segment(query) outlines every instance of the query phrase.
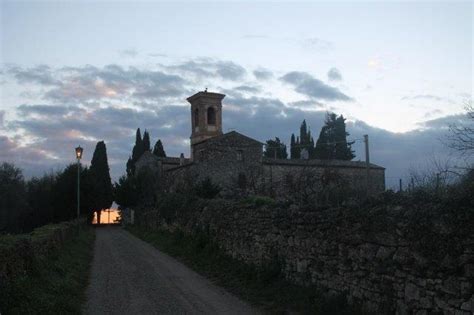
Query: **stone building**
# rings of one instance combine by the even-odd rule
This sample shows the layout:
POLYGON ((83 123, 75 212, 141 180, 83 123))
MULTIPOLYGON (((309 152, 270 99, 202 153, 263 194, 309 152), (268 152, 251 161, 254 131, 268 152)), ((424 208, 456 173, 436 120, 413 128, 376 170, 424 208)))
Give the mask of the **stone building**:
POLYGON ((323 185, 325 180, 344 178, 353 189, 368 187, 371 194, 379 193, 385 190, 385 168, 372 164, 368 170, 364 162, 335 160, 302 160, 271 159, 263 157, 263 143, 235 131, 222 133, 222 101, 226 95, 204 91, 195 94, 187 99, 191 106, 191 157, 187 160, 182 153, 180 158, 175 157, 159 158, 148 152, 137 161, 136 166, 137 171, 152 171, 162 179, 169 182, 165 185, 169 190, 176 191, 187 185, 191 185, 206 178, 211 178, 212 182, 221 186, 223 195, 231 195, 248 192, 252 193, 284 195, 296 187, 315 188, 310 186, 323 185), (367 178, 371 179, 367 185, 367 178))

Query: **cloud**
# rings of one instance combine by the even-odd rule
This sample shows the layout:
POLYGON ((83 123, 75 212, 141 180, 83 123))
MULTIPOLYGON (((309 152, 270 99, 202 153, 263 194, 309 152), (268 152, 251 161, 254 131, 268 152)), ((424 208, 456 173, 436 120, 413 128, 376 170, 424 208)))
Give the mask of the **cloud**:
POLYGON ((330 81, 340 81, 342 80, 342 76, 340 72, 337 68, 334 67, 330 69, 327 74, 329 82, 330 81))
POLYGON ((134 49, 124 49, 119 51, 119 54, 121 57, 132 58, 136 57, 138 54, 138 52, 134 49))
POLYGON ((190 60, 180 63, 173 65, 167 65, 169 66, 161 65, 166 69, 171 70, 178 71, 182 73, 195 75, 201 79, 204 77, 216 77, 232 81, 236 81, 243 78, 246 74, 246 69, 239 65, 231 61, 227 61, 217 60, 209 58, 197 58, 199 59, 190 60))
POLYGON ((294 86, 296 91, 300 93, 308 96, 312 98, 320 100, 333 101, 352 101, 353 99, 343 93, 338 89, 330 86, 319 80, 313 77, 309 74, 305 72, 290 72, 281 77, 280 80, 286 83, 294 86))
POLYGON ((81 67, 66 67, 54 70, 47 66, 40 66, 35 68, 23 69, 18 67, 8 70, 18 83, 30 82, 48 88, 43 96, 44 99, 60 102, 102 100, 100 99, 135 98, 139 99, 173 97, 184 95, 189 91, 185 88, 186 80, 179 76, 156 70, 144 70, 133 67, 124 68, 118 65, 108 65, 101 68, 89 65, 81 67), (53 75, 57 80, 53 79, 53 75))
POLYGON ((0 110, 0 130, 4 128, 5 115, 5 111, 4 110, 0 110))
MULTIPOLYGON (((116 179, 125 172, 125 165, 133 146, 136 128, 146 129, 150 132, 153 144, 159 138, 163 141, 167 155, 178 156, 182 151, 189 157, 190 113, 185 98, 201 88, 204 79, 223 87, 215 90, 227 94, 224 100, 223 114, 224 132, 234 129, 263 142, 276 136, 289 145, 290 133, 298 133, 301 120, 306 119, 316 141, 325 118, 326 101, 351 101, 351 97, 305 72, 289 72, 278 79, 305 96, 301 100, 286 102, 268 93, 258 85, 247 80, 247 70, 241 66, 232 62, 201 58, 184 61, 180 63, 147 68, 125 67, 118 65, 51 68, 47 66, 27 68, 13 66, 4 70, 14 81, 35 85, 42 94, 36 101, 18 105, 14 110, 0 111, 0 130, 5 134, 0 134, 0 161, 10 161, 25 169, 25 176, 38 175, 52 168, 58 169, 74 161, 73 148, 79 144, 85 148, 84 163, 90 161, 96 142, 102 140, 106 142, 112 177, 116 179)), ((361 139, 363 134, 369 134, 371 146, 371 161, 387 168, 387 184, 407 175, 407 170, 412 163, 424 163, 428 155, 435 154, 447 155, 446 150, 438 139, 443 136, 449 123, 459 121, 462 117, 448 116, 420 123, 417 130, 402 134, 392 133, 382 129, 372 127, 361 121, 347 121, 347 129, 350 134, 349 139, 361 139)), ((252 72, 256 80, 268 80, 274 76, 270 70, 259 68, 252 72)), ((364 159, 363 143, 358 140, 354 146, 358 159, 364 159)), ((29 90, 29 86, 22 89, 29 90)))
POLYGON ((24 69, 18 66, 8 67, 6 73, 11 75, 15 78, 18 83, 23 84, 37 84, 45 86, 55 86, 60 85, 60 81, 54 78, 55 76, 50 67, 46 65, 40 65, 33 67, 24 69))
POLYGON ((290 102, 288 105, 291 107, 308 110, 320 110, 324 108, 324 104, 321 103, 314 100, 302 100, 300 101, 290 102))
POLYGON ((254 69, 253 73, 256 79, 261 80, 267 80, 272 78, 273 77, 273 73, 269 70, 264 68, 260 68, 255 70, 254 69))
POLYGON ((315 37, 311 37, 313 38, 306 38, 302 40, 301 41, 302 46, 306 49, 311 49, 324 52, 328 51, 333 49, 334 47, 333 43, 329 41, 315 37))
POLYGON ((167 54, 159 53, 149 53, 148 56, 153 57, 168 57, 168 55, 167 54))
POLYGON ((247 34, 240 37, 243 39, 267 39, 271 38, 271 37, 267 35, 257 34, 247 34))
POLYGON ((240 92, 256 93, 260 92, 261 88, 257 86, 241 85, 240 86, 234 87, 233 90, 240 92))
POLYGON ((448 98, 442 97, 436 95, 426 94, 422 94, 418 95, 410 96, 405 96, 400 99, 404 101, 411 100, 430 100, 437 101, 442 102, 440 101, 448 102, 452 103, 453 101, 452 100, 448 98))

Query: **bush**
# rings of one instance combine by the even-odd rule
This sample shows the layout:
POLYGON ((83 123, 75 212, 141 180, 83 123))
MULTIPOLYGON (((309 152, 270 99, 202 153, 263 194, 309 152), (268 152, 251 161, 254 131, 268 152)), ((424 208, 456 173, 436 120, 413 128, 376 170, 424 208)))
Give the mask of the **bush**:
POLYGON ((277 202, 273 199, 269 197, 265 196, 250 196, 252 197, 248 197, 242 200, 242 203, 245 204, 252 205, 256 207, 269 206, 274 206, 276 203, 277 202))
POLYGON ((218 195, 221 190, 221 188, 217 185, 213 183, 211 179, 208 177, 203 180, 194 186, 194 192, 198 197, 206 199, 210 199, 214 198, 218 195))

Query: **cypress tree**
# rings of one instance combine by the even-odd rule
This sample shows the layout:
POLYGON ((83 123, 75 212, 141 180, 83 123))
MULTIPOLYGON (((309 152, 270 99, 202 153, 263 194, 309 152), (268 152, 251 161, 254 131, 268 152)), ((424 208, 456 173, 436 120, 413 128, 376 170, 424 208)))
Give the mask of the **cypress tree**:
POLYGON ((89 183, 95 188, 92 190, 94 197, 92 203, 92 210, 96 212, 98 222, 100 222, 100 218, 101 210, 109 208, 113 200, 111 177, 110 176, 105 142, 101 141, 97 143, 91 162, 89 173, 90 179, 89 183))
POLYGON ((298 159, 299 159, 301 155, 301 147, 300 138, 301 137, 297 136, 295 146, 295 157, 293 158, 298 159))
POLYGON ((127 176, 132 176, 134 173, 134 164, 131 157, 129 157, 128 161, 127 159, 126 170, 127 176))
POLYGON ((326 117, 325 124, 322 128, 314 151, 314 157, 320 159, 328 159, 351 160, 355 157, 354 152, 351 148, 352 142, 348 143, 346 139, 349 134, 345 128, 345 120, 342 115, 338 117, 335 113, 328 113, 326 117))
POLYGON ((327 126, 323 126, 322 128, 313 153, 314 158, 319 159, 328 159, 330 158, 329 147, 329 143, 327 131, 328 127, 327 126))
POLYGON ((141 136, 140 128, 138 128, 136 134, 136 139, 135 144, 132 151, 132 162, 135 163, 141 156, 144 152, 145 151, 144 148, 143 140, 141 136))
MULTIPOLYGON (((127 170, 127 175, 133 175, 135 171, 135 164, 141 156, 145 151, 145 146, 144 139, 142 139, 141 134, 140 128, 138 128, 136 132, 136 137, 135 144, 132 150, 132 155, 127 162, 126 168, 127 170)), ((148 132, 145 131, 145 135, 147 135, 148 147, 148 151, 149 149, 149 137, 148 132)))
POLYGON ((292 159, 296 159, 297 154, 296 152, 297 150, 295 136, 294 134, 291 135, 290 150, 290 158, 292 159))
POLYGON ((159 138, 155 145, 153 150, 153 154, 158 157, 166 157, 166 154, 163 147, 162 143, 160 139, 159 138))
POLYGON ((335 119, 335 129, 334 133, 335 147, 335 159, 346 160, 351 160, 355 157, 354 152, 351 148, 351 145, 355 142, 347 142, 347 136, 350 134, 346 130, 345 123, 345 119, 342 115, 335 119))
POLYGON ((143 137, 143 150, 142 154, 147 151, 150 151, 151 147, 149 146, 151 146, 150 142, 150 138, 149 134, 147 130, 145 130, 143 137))

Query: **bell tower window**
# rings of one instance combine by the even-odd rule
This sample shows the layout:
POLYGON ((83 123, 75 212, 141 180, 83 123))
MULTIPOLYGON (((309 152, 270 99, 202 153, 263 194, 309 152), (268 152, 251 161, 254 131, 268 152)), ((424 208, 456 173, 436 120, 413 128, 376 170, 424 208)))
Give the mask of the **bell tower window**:
POLYGON ((213 107, 209 107, 207 110, 207 123, 210 125, 215 125, 216 123, 216 113, 214 108, 213 107))
POLYGON ((194 112, 194 126, 197 127, 199 126, 199 109, 196 108, 194 112))

